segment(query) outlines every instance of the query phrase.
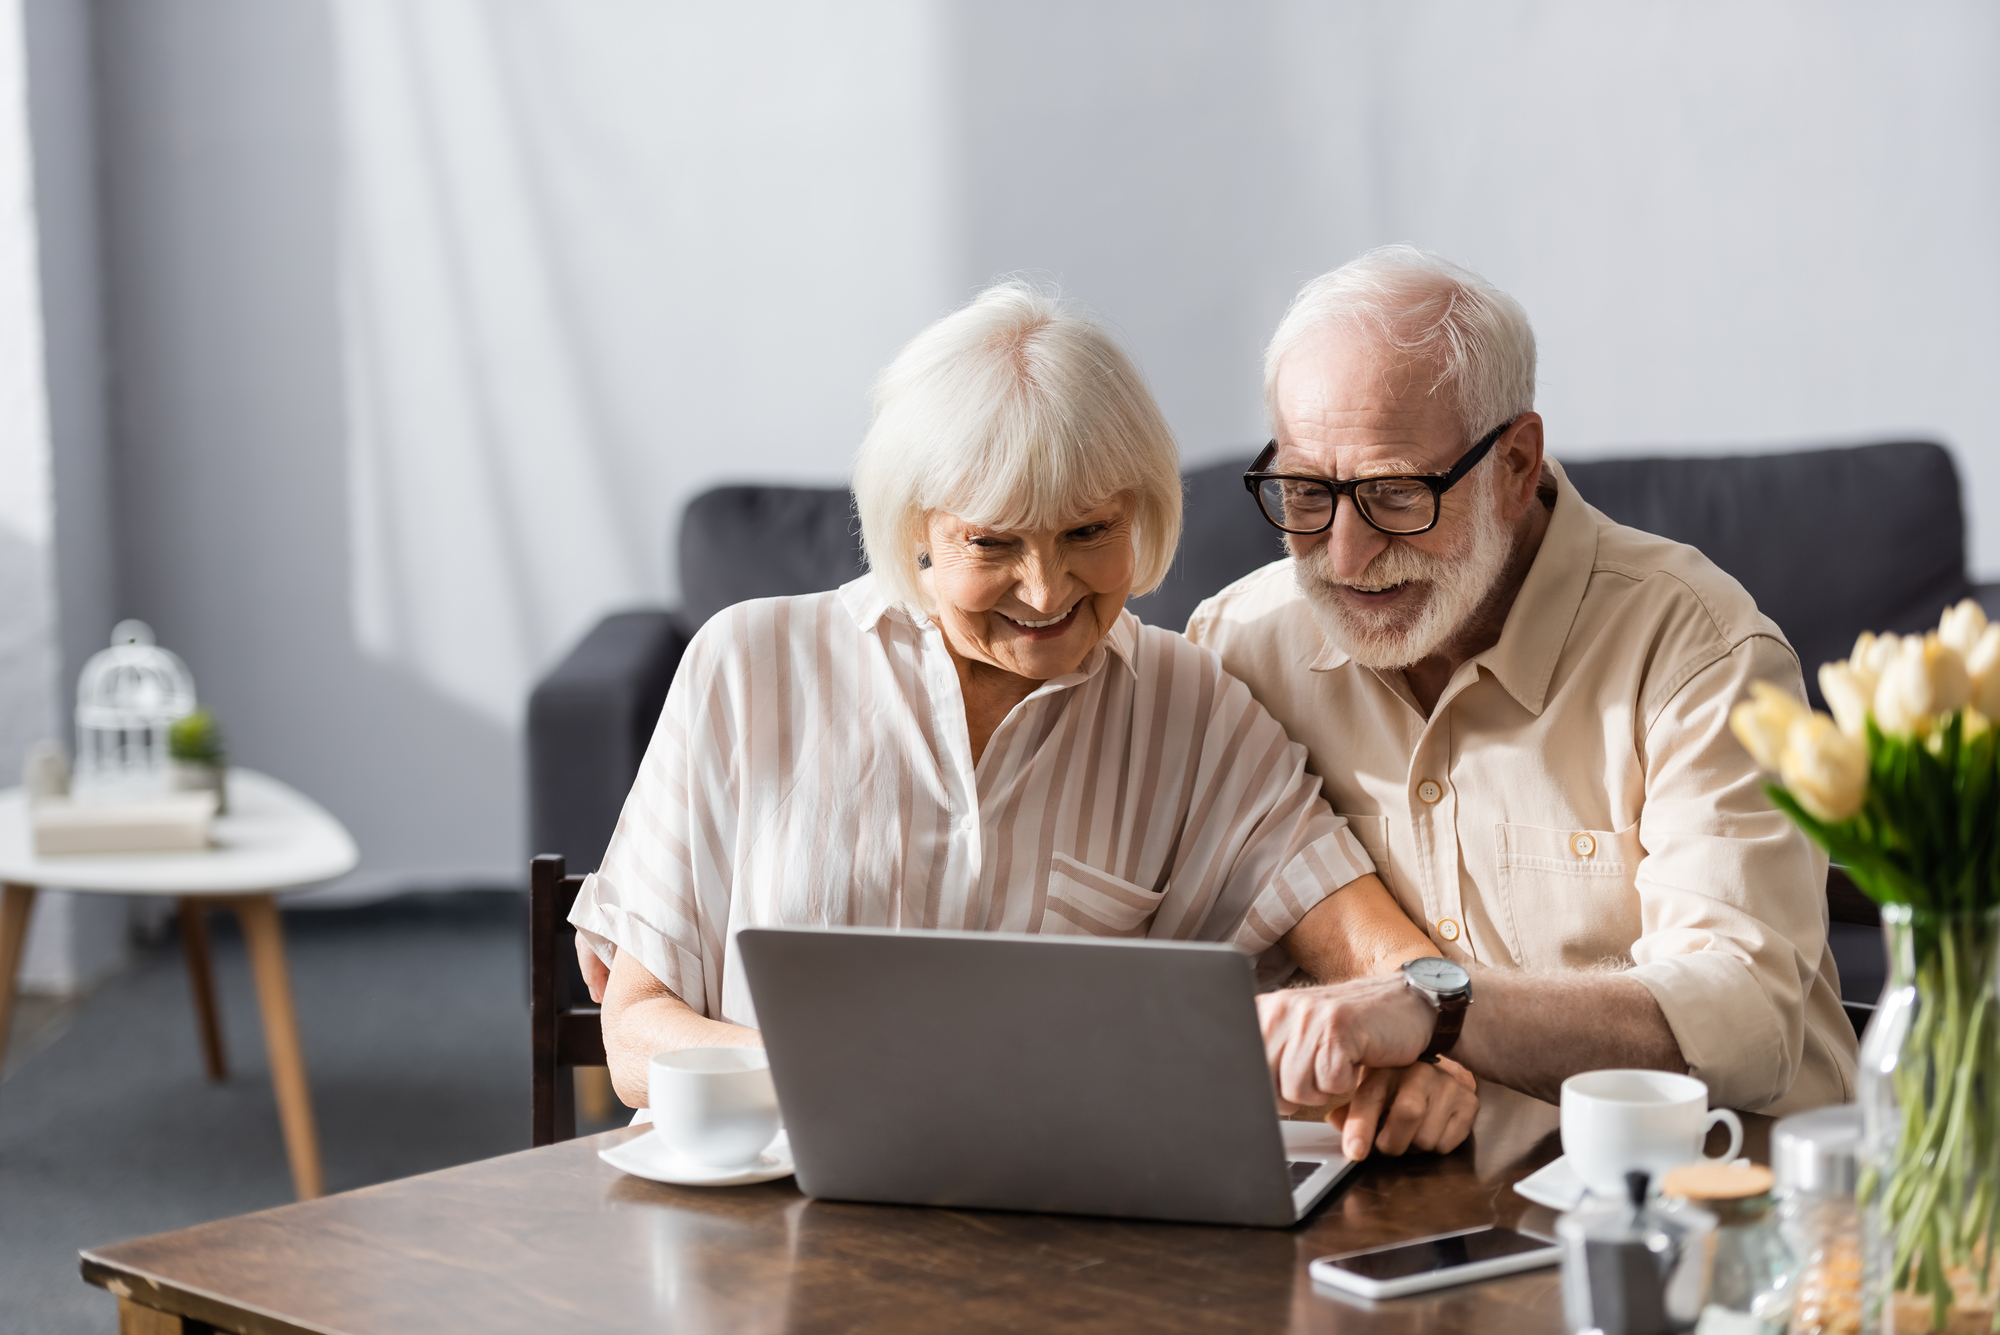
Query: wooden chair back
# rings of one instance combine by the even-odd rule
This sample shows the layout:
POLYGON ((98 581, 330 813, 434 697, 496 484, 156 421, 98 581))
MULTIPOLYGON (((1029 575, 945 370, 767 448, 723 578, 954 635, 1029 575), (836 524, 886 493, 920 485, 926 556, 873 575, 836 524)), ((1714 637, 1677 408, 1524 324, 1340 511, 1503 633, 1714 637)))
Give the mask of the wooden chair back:
POLYGON ((566 922, 585 878, 566 875, 563 857, 544 855, 532 859, 530 883, 530 1007, 532 1074, 532 1144, 537 1147, 576 1137, 576 1114, 573 1067, 606 1066, 599 1007, 572 1002, 572 976, 578 972, 573 958, 573 933, 566 922))

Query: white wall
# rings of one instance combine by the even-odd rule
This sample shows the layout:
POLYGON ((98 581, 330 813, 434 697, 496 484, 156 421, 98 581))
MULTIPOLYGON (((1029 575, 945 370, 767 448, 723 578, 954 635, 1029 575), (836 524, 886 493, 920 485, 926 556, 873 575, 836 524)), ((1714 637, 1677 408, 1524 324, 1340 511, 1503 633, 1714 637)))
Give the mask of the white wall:
MULTIPOLYGON (((1051 275, 1124 332, 1193 460, 1259 440, 1258 353, 1286 300, 1301 281, 1380 241, 1414 239, 1477 267, 1524 299, 1543 339, 1543 410, 1568 454, 1765 447, 1918 432, 1951 444, 1967 477, 1976 570, 2000 577, 2000 409, 1983 384, 1999 356, 2000 10, 1968 0, 1877 6, 1774 0, 1730 4, 1308 3, 1304 0, 884 1, 863 11, 935 37, 845 46, 831 6, 738 11, 691 4, 577 7, 558 0, 496 0, 495 9, 551 27, 516 54, 544 80, 607 80, 571 105, 529 107, 555 169, 537 203, 560 235, 654 226, 661 266, 635 277, 617 323, 577 326, 593 402, 611 409, 588 429, 617 480, 631 569, 603 598, 673 593, 663 539, 686 496, 719 477, 838 477, 859 435, 866 375, 929 315, 1001 271, 1051 275), (913 134, 900 148, 824 130, 889 49, 939 68, 892 71, 907 87, 936 89, 943 200, 923 227, 871 229, 825 203, 829 183, 860 180, 888 192, 941 169, 913 134), (658 62, 649 133, 632 140, 609 82, 658 62), (593 161, 589 155, 636 141, 645 152, 593 161), (632 15, 630 43, 603 25, 632 15)), ((513 874, 520 849, 518 741, 510 721, 399 649, 364 653, 349 616, 354 548, 338 290, 336 29, 318 0, 101 0, 99 48, 124 610, 152 619, 229 722, 238 755, 302 785, 350 823, 374 878, 513 874)), ((564 253, 575 290, 617 297, 620 275, 603 245, 564 253)))

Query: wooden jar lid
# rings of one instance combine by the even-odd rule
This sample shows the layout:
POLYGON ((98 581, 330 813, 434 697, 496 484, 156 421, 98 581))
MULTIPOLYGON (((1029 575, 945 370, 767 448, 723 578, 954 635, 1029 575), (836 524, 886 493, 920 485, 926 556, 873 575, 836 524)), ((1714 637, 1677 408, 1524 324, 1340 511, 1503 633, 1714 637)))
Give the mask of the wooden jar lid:
POLYGON ((1725 1201, 1746 1199, 1770 1193, 1776 1180, 1770 1168, 1742 1163, 1697 1162, 1680 1166, 1668 1172, 1661 1183, 1662 1194, 1700 1201, 1725 1201))

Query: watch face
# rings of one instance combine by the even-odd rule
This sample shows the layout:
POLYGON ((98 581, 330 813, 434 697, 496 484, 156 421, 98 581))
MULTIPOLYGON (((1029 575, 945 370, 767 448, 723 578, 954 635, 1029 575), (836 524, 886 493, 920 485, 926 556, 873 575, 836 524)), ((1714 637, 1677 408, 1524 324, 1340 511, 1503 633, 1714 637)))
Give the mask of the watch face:
POLYGON ((1404 964, 1405 975, 1411 982, 1435 992, 1450 993, 1461 991, 1469 987, 1470 979, 1468 971, 1459 964, 1439 957, 1424 957, 1404 964))

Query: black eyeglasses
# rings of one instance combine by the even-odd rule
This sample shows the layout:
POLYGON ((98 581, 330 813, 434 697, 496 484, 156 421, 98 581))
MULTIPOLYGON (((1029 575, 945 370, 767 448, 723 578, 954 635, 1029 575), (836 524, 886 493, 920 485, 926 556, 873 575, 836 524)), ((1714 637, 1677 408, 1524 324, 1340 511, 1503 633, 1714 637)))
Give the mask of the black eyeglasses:
POLYGON ((1266 520, 1288 534, 1309 535, 1327 531, 1333 524, 1339 496, 1347 495, 1362 518, 1376 530, 1392 536, 1410 536, 1430 531, 1438 522, 1442 496, 1470 472, 1517 419, 1509 419, 1475 443, 1448 472, 1441 474, 1391 475, 1338 481, 1315 477, 1266 472, 1278 449, 1275 439, 1266 446, 1244 478, 1245 487, 1255 497, 1266 520))

